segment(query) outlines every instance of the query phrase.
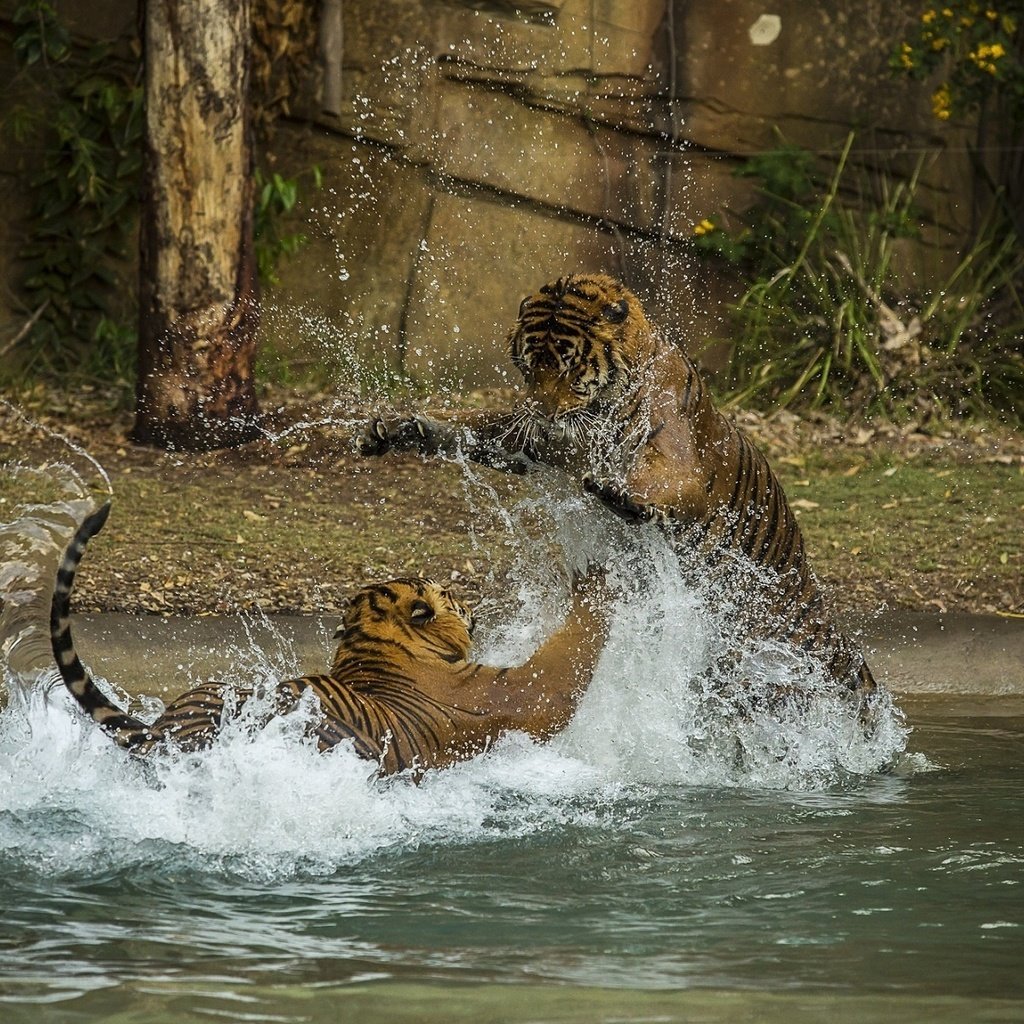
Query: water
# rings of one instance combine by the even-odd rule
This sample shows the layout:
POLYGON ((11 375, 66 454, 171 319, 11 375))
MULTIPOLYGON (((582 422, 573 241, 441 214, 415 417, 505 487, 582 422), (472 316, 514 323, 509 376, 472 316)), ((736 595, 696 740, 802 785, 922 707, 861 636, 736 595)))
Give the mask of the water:
POLYGON ((545 1017, 540 1008, 568 986, 586 996, 592 1012, 638 1021, 653 994, 676 992, 678 1013, 694 998, 775 994, 789 1015, 788 996, 849 1000, 850 1019, 864 1019, 863 997, 903 1002, 910 1019, 935 1019, 935 1000, 970 1000, 972 1020, 1018 1019, 985 1000, 1024 1000, 1024 955, 1022 717, 960 718, 955 704, 923 704, 914 716, 913 750, 895 772, 806 791, 617 781, 562 749, 513 742, 481 761, 430 777, 420 786, 368 781, 365 763, 343 756, 322 757, 281 735, 259 738, 242 763, 232 742, 204 759, 142 771, 57 706, 35 700, 24 719, 16 708, 5 713, 1 772, 7 777, 0 814, 0 996, 5 1020, 135 1019, 158 1020, 325 1020, 355 992, 381 1008, 399 991, 411 1000, 409 1021, 425 999, 473 1015, 494 995, 493 1020, 604 1019, 595 1015, 545 1017), (29 724, 34 735, 11 742, 29 724))
MULTIPOLYGON (((321 757, 301 736, 301 722, 285 720, 252 737, 236 721, 207 755, 136 764, 81 718, 46 678, 17 685, 0 720, 0 1014, 5 1021, 357 1020, 384 1011, 393 1020, 818 1020, 890 1020, 895 1005, 906 1020, 1015 1020, 1024 997, 1022 716, 966 717, 967 704, 922 701, 911 709, 912 735, 891 771, 858 773, 840 764, 838 739, 814 736, 786 762, 712 743, 688 744, 688 698, 675 718, 665 715, 672 686, 622 680, 623 656, 663 658, 654 631, 638 651, 632 623, 619 618, 600 674, 571 728, 548 747, 513 736, 480 760, 427 776, 419 787, 403 779, 379 780, 347 749, 321 757)), ((510 651, 539 616, 529 607, 489 644, 510 651)), ((279 672, 284 651, 262 663, 279 672)))
MULTIPOLYGON (((39 619, 60 542, 84 509, 83 493, 68 483, 62 501, 24 508, 0 530, 5 556, 3 635, 8 702, 0 715, 0 1017, 7 1021, 361 1021, 372 1015, 393 1021, 890 1020, 1020 1020, 1024 993, 1024 805, 1020 760, 1024 723, 1008 704, 981 718, 955 702, 919 703, 909 717, 885 705, 877 734, 865 739, 854 712, 822 688, 811 711, 781 715, 735 708, 700 682, 718 643, 714 610, 729 618, 727 594, 712 608, 683 584, 671 552, 566 494, 549 491, 507 513, 509 531, 522 539, 511 609, 490 616, 480 639, 484 660, 507 664, 524 658, 558 617, 570 567, 607 560, 614 626, 595 678, 570 728, 547 747, 513 735, 476 761, 427 776, 418 786, 403 778, 381 780, 345 747, 321 757, 304 737, 301 716, 284 717, 253 736, 242 716, 207 754, 136 763, 80 717, 49 669, 39 619), (539 520, 550 544, 529 542, 528 522, 539 520)), ((298 672, 289 647, 249 642, 236 652, 238 683, 298 672)), ((777 651, 747 651, 750 670, 770 684, 780 669, 777 651)), ((486 486, 472 482, 473 500, 486 500, 486 486)))

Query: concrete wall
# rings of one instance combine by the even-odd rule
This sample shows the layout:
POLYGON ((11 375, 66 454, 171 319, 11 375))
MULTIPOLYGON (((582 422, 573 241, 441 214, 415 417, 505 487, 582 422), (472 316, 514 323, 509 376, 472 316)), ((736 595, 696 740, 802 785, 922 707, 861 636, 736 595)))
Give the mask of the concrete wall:
MULTIPOLYGON (((281 285, 269 294, 265 330, 279 348, 299 347, 310 358, 336 362, 338 353, 353 349, 362 361, 409 374, 428 386, 463 387, 501 383, 508 371, 502 343, 523 294, 556 275, 580 269, 602 269, 623 277, 646 299, 657 318, 695 352, 719 333, 729 283, 715 280, 688 253, 692 225, 713 211, 750 202, 747 187, 730 174, 738 158, 773 145, 777 127, 789 141, 836 154, 852 125, 858 126, 858 159, 867 166, 908 167, 917 152, 957 144, 956 130, 931 121, 926 89, 891 77, 888 55, 918 11, 910 0, 832 0, 822 3, 704 0, 342 0, 340 32, 324 58, 328 81, 339 84, 326 111, 314 88, 292 108, 298 117, 279 129, 275 149, 278 166, 291 174, 318 164, 324 171, 325 191, 305 197, 302 214, 311 244, 281 269, 281 285)), ((926 175, 936 241, 948 241, 962 226, 959 166, 944 157, 926 175)), ((116 27, 126 18, 127 0, 89 3, 90 17, 116 27)))

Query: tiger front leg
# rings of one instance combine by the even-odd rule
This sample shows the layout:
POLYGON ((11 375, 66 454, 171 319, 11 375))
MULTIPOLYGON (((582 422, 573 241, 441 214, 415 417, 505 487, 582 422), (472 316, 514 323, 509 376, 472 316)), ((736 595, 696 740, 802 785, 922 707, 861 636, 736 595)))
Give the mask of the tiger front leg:
POLYGON ((582 481, 584 490, 598 498, 608 509, 626 521, 632 523, 645 523, 659 518, 660 511, 655 505, 638 502, 619 485, 609 480, 596 478, 588 474, 584 476, 582 481))
POLYGON ((709 513, 709 483, 706 474, 694 470, 691 461, 668 457, 657 447, 648 445, 639 452, 633 463, 622 472, 616 472, 614 467, 610 476, 598 475, 593 466, 583 480, 583 488, 597 497, 613 512, 630 523, 655 523, 673 533, 706 523, 709 513))
POLYGON ((515 426, 523 420, 521 414, 489 411, 473 411, 449 422, 439 422, 420 414, 392 420, 376 417, 367 424, 355 442, 357 452, 364 456, 380 456, 391 450, 414 451, 427 456, 457 457, 462 455, 477 463, 505 472, 519 474, 527 472, 533 464, 532 453, 520 446, 507 447, 505 441, 515 435, 515 426))

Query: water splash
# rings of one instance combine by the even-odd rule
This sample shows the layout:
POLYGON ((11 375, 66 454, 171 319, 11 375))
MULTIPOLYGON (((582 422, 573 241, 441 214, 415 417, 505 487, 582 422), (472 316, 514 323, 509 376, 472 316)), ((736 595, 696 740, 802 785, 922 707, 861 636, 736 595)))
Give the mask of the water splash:
MULTIPOLYGON (((878 728, 866 738, 854 707, 804 664, 796 667, 813 698, 806 707, 766 710, 713 687, 709 670, 726 639, 710 608, 727 608, 721 595, 701 594, 683 580, 677 557, 655 532, 629 528, 579 494, 555 470, 538 472, 534 496, 506 509, 479 467, 463 464, 467 503, 491 514, 497 508, 516 552, 505 602, 477 641, 479 659, 496 665, 523 662, 561 617, 573 577, 593 562, 606 566, 609 600, 614 603, 611 633, 592 684, 569 728, 546 747, 519 735, 506 737, 478 760, 428 775, 419 786, 404 778, 382 780, 346 746, 321 756, 304 736, 303 709, 256 732, 245 709, 229 721, 215 747, 202 755, 153 757, 147 764, 131 759, 79 713, 52 671, 44 614, 60 549, 91 503, 89 479, 71 466, 19 467, 30 492, 43 478, 62 495, 48 504, 23 504, 0 530, 5 557, 2 577, 4 678, 10 698, 0 720, 0 859, 17 870, 54 874, 159 868, 266 879, 329 874, 379 853, 531 835, 567 826, 615 828, 630 806, 665 787, 844 788, 894 762, 906 744, 906 728, 891 703, 880 708, 878 728)), ((225 682, 244 687, 300 673, 297 656, 282 639, 260 648, 252 632, 237 650, 225 682)), ((754 685, 770 688, 794 669, 782 652, 765 645, 743 651, 745 673, 754 685)), ((199 680, 181 678, 181 690, 199 680)))
POLYGON ((39 466, 15 460, 2 466, 3 471, 15 484, 11 491, 25 498, 4 506, 5 521, 0 522, 0 655, 6 668, 16 676, 29 675, 52 664, 48 635, 49 603, 59 556, 81 519, 95 506, 97 493, 110 497, 114 492, 107 471, 88 451, 63 434, 35 421, 8 400, 0 398, 0 411, 18 421, 22 427, 42 435, 53 444, 54 458, 39 466))

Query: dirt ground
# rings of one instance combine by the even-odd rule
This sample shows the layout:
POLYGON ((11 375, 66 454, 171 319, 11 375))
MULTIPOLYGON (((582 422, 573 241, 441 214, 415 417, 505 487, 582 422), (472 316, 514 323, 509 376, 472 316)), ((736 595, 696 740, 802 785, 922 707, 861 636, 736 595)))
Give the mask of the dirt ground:
MULTIPOLYGON (((0 404, 0 521, 9 522, 28 504, 48 501, 49 464, 70 463, 101 499, 108 476, 115 506, 109 524, 89 549, 76 592, 77 610, 167 614, 213 614, 257 606, 269 612, 334 612, 361 582, 414 571, 454 580, 468 599, 488 598, 505 587, 517 539, 506 512, 530 492, 530 482, 478 468, 471 477, 460 467, 404 454, 364 460, 352 452, 352 434, 368 412, 357 400, 281 388, 266 394, 269 438, 238 449, 194 455, 136 448, 127 439, 132 417, 104 391, 78 392, 72 400, 40 387, 0 404)), ((812 563, 840 610, 869 612, 884 605, 921 610, 981 612, 1024 618, 1024 435, 991 427, 931 430, 920 425, 840 424, 827 418, 743 412, 736 417, 766 451, 801 519, 812 563)), ((459 396, 459 405, 508 404, 514 397, 494 392, 459 396)))

